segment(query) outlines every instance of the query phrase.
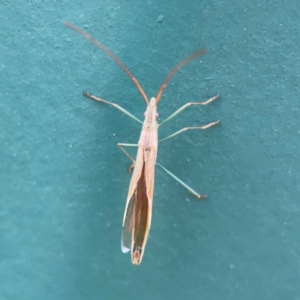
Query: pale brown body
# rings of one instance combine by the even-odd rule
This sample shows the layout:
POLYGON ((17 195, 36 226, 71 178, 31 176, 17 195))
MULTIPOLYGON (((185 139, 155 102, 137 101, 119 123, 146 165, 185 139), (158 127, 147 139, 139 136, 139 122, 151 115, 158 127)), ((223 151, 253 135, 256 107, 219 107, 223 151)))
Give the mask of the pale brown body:
POLYGON ((142 258, 148 235, 150 229, 152 214, 152 205, 153 199, 155 167, 158 143, 158 136, 157 132, 158 126, 157 122, 156 99, 152 98, 148 104, 143 125, 142 130, 138 144, 138 150, 134 169, 129 187, 125 211, 123 221, 121 246, 123 252, 128 252, 131 248, 132 262, 134 264, 139 264, 142 258))
MULTIPOLYGON (((92 42, 114 60, 124 71, 134 83, 141 94, 147 105, 141 134, 138 145, 126 144, 122 144, 118 143, 118 146, 134 164, 134 168, 129 188, 123 220, 122 229, 121 248, 123 252, 127 252, 131 250, 132 263, 137 265, 141 263, 151 224, 155 168, 156 164, 166 172, 191 193, 198 198, 206 198, 206 196, 199 194, 187 185, 172 173, 156 162, 158 143, 158 127, 170 120, 189 106, 194 105, 206 105, 219 98, 219 94, 211 98, 204 102, 190 102, 181 107, 166 119, 159 125, 157 123, 157 105, 165 88, 173 75, 182 67, 191 61, 207 52, 205 48, 200 49, 189 56, 174 67, 170 72, 163 83, 158 92, 156 98, 152 97, 150 103, 145 93, 136 79, 117 57, 104 46, 88 34, 80 29, 65 21, 65 25, 92 42), (135 162, 131 157, 121 146, 138 146, 137 156, 135 162)), ((138 122, 142 123, 141 121, 124 109, 115 103, 104 100, 84 92, 84 96, 88 97, 94 100, 111 105, 138 122)), ((220 123, 216 121, 203 126, 197 127, 186 127, 159 141, 162 142, 188 130, 197 129, 204 130, 220 123)))

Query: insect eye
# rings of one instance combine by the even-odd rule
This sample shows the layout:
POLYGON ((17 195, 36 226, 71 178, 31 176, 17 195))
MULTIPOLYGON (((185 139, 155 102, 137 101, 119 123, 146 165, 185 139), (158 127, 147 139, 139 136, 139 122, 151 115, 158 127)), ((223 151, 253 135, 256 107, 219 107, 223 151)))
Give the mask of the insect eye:
POLYGON ((157 112, 155 115, 156 119, 160 116, 159 115, 157 112))

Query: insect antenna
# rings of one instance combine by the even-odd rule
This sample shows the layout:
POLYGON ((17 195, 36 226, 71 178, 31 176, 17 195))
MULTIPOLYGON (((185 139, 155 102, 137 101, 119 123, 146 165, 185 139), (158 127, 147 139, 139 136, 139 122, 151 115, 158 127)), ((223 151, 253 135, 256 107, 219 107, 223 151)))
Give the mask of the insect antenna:
POLYGON ((143 98, 147 104, 149 103, 148 99, 144 91, 137 80, 132 74, 118 58, 109 50, 102 44, 90 35, 89 34, 70 23, 66 21, 63 21, 65 25, 93 43, 115 61, 130 78, 136 86, 143 98))
POLYGON ((181 68, 193 60, 200 56, 204 55, 209 51, 205 48, 201 48, 177 64, 170 72, 161 86, 157 94, 156 99, 156 104, 158 103, 161 97, 163 92, 173 75, 181 68))

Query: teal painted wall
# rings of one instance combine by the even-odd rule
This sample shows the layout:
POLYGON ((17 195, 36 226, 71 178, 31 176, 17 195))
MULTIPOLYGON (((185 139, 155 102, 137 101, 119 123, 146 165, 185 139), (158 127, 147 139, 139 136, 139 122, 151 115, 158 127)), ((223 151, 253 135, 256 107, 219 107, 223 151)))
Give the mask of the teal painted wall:
POLYGON ((185 2, 152 0, 137 4, 126 1, 7 1, 1 1, 0 83, 0 299, 73 299, 206 299, 211 300, 224 299, 300 299, 300 216, 299 193, 300 161, 299 80, 300 54, 300 1, 193 1, 185 2), (170 82, 159 105, 160 120, 164 119, 177 108, 189 101, 203 101, 219 92, 222 98, 206 107, 191 107, 161 129, 160 138, 186 126, 202 125, 220 119, 221 125, 203 132, 192 131, 161 144, 157 160, 198 191, 209 195, 207 201, 199 202, 157 168, 152 226, 143 262, 139 267, 131 266, 130 256, 120 252, 121 223, 130 176, 126 172, 130 162, 116 147, 117 142, 135 143, 139 137, 140 125, 112 108, 87 100, 80 94, 85 90, 117 103, 141 119, 146 106, 134 85, 116 64, 93 45, 64 26, 62 20, 67 20, 89 32, 117 55, 138 79, 149 97, 154 96, 169 70, 180 60, 202 46, 209 47, 209 53, 185 67, 170 82))

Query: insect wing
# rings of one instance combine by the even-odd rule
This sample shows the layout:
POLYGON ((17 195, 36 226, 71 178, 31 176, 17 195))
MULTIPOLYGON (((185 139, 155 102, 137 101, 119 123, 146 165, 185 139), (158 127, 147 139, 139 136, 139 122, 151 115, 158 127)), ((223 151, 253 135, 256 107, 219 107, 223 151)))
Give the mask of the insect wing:
POLYGON ((130 251, 131 247, 132 236, 132 232, 134 221, 134 203, 135 203, 134 199, 134 195, 133 195, 130 200, 127 207, 127 210, 125 211, 123 228, 122 229, 121 248, 123 253, 126 253, 130 251))
POLYGON ((152 212, 152 204, 154 184, 154 175, 156 155, 156 150, 147 148, 149 149, 143 149, 143 166, 140 178, 137 184, 135 194, 134 217, 133 235, 132 248, 132 264, 140 264, 143 256, 149 232, 151 224, 152 212))
POLYGON ((134 224, 134 217, 135 197, 135 193, 138 182, 141 176, 143 164, 143 154, 141 150, 138 150, 136 161, 131 180, 129 188, 125 210, 123 220, 122 228, 121 247, 123 253, 127 252, 131 249, 132 239, 132 232, 134 224))

